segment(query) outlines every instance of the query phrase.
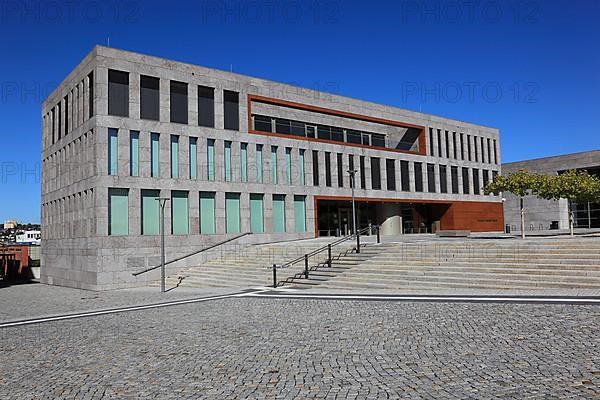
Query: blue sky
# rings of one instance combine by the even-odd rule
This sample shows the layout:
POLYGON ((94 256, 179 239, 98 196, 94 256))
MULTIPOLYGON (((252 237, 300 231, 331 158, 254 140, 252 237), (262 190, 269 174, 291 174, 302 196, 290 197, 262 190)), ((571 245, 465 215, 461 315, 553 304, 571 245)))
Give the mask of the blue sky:
POLYGON ((222 69, 316 89, 500 128, 502 162, 596 149, 600 149, 600 23, 600 1, 428 1, 223 1, 83 1, 65 3, 4 1, 0 4, 1 70, 0 106, 0 221, 15 218, 22 222, 39 222, 40 183, 38 170, 40 157, 40 106, 44 96, 97 44, 106 44, 110 36, 110 46, 222 69))

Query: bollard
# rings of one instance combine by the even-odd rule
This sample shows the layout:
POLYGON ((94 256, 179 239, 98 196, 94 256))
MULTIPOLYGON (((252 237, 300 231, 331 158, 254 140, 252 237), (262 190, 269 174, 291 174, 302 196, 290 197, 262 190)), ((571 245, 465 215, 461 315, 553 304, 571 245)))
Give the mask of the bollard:
POLYGON ((381 227, 377 226, 376 231, 377 239, 377 243, 379 244, 381 243, 380 234, 380 228, 381 227))
POLYGON ((308 279, 309 275, 309 265, 308 256, 309 255, 305 254, 305 279, 308 279))
POLYGON ((332 259, 331 248, 331 244, 328 244, 328 267, 331 268, 332 266, 332 259))
POLYGON ((277 288, 277 274, 276 270, 277 268, 276 264, 273 264, 273 288, 277 288))

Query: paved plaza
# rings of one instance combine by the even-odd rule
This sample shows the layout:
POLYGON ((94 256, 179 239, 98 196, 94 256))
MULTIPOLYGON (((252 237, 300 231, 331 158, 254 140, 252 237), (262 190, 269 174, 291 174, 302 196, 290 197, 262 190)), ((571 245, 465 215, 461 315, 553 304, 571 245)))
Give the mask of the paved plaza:
MULTIPOLYGON (((356 399, 401 398, 414 399, 537 399, 598 398, 600 394, 600 309, 599 305, 375 301, 249 297, 230 297, 203 302, 20 326, 0 328, 0 399, 215 398, 299 398, 356 399)), ((118 298, 147 302, 152 293, 112 292, 118 298)), ((56 294, 76 303, 77 295, 94 293, 59 289, 56 294)), ((38 314, 57 314, 59 301, 45 309, 38 303, 38 314)), ((0 289, 0 297, 7 299, 14 294, 14 288, 0 289)), ((40 285, 39 292, 48 291, 47 287, 40 285)), ((13 311, 11 320, 20 315, 13 311)), ((70 305, 70 311, 81 307, 70 305)))

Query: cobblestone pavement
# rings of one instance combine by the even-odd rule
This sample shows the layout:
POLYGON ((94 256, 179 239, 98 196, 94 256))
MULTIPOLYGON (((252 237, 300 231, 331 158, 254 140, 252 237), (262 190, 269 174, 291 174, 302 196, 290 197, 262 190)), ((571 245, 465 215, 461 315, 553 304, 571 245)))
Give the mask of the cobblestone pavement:
POLYGON ((208 302, 26 326, 0 329, 0 399, 201 398, 286 398, 367 399, 390 398, 425 399, 537 399, 600 398, 600 306, 581 305, 445 303, 247 298, 228 298, 208 302))

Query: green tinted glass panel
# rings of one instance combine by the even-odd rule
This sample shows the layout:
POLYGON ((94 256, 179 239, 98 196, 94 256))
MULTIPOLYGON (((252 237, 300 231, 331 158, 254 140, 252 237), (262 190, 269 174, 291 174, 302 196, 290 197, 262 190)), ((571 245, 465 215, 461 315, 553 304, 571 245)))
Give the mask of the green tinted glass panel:
POLYGON ((225 206, 226 210, 226 233, 240 233, 240 195, 233 193, 226 193, 226 202, 225 206))
POLYGON ((256 233, 264 233, 264 224, 263 201, 263 195, 259 194, 250 194, 250 218, 251 232, 256 233))
POLYGON ((285 195, 273 195, 272 214, 272 224, 274 233, 280 233, 286 231, 285 226, 286 226, 285 215, 285 195))
POLYGON ((159 177, 160 172, 159 159, 159 133, 152 133, 151 136, 151 177, 159 177))
POLYGON ((290 148, 286 148, 285 156, 286 176, 287 184, 291 185, 292 183, 292 168, 291 153, 292 149, 290 148))
POLYGON ((261 145, 256 145, 256 165, 257 169, 256 174, 257 172, 256 178, 257 176, 256 182, 258 183, 262 183, 263 181, 263 165, 262 154, 263 146, 261 145))
POLYGON ((128 202, 128 189, 109 189, 109 235, 115 236, 128 235, 128 211, 129 207, 128 202))
POLYGON ((278 169, 277 162, 277 147, 272 145, 271 150, 271 183, 273 184, 277 184, 277 167, 278 169))
POLYGON ((108 139, 109 148, 108 155, 108 175, 117 175, 118 171, 118 129, 109 128, 108 131, 109 138, 108 139))
POLYGON ((295 232, 306 232, 306 213, 305 200, 305 196, 294 196, 294 212, 295 232))
POLYGON ((215 234, 215 193, 209 192, 200 192, 200 234, 215 234))
POLYGON ((231 142, 225 140, 224 145, 224 179, 226 182, 230 182, 232 177, 231 172, 231 142))
POLYGON ((159 228, 160 209, 159 202, 155 199, 160 196, 160 192, 157 190, 142 190, 141 193, 142 235, 158 235, 160 227, 159 228))
POLYGON ((246 182, 248 181, 247 170, 247 144, 242 142, 240 152, 241 150, 240 156, 241 168, 240 173, 242 182, 246 182))
POLYGON ((190 138, 189 151, 189 175, 190 179, 195 180, 197 179, 197 138, 190 138))
POLYGON ((136 177, 134 176, 139 176, 139 132, 135 131, 131 131, 130 134, 130 175, 136 177))
POLYGON ((170 161, 171 167, 171 178, 178 178, 179 176, 179 137, 175 135, 171 135, 170 140, 170 149, 171 157, 170 161))
POLYGON ((172 228, 172 234, 176 235, 179 234, 188 234, 189 232, 188 200, 188 193, 181 191, 172 191, 171 206, 172 228))
POLYGON ((305 150, 300 149, 302 150, 299 150, 299 173, 300 183, 301 185, 305 185, 305 150))
POLYGON ((214 148, 215 140, 213 139, 208 139, 207 146, 207 179, 212 182, 215 178, 214 152, 214 148))

